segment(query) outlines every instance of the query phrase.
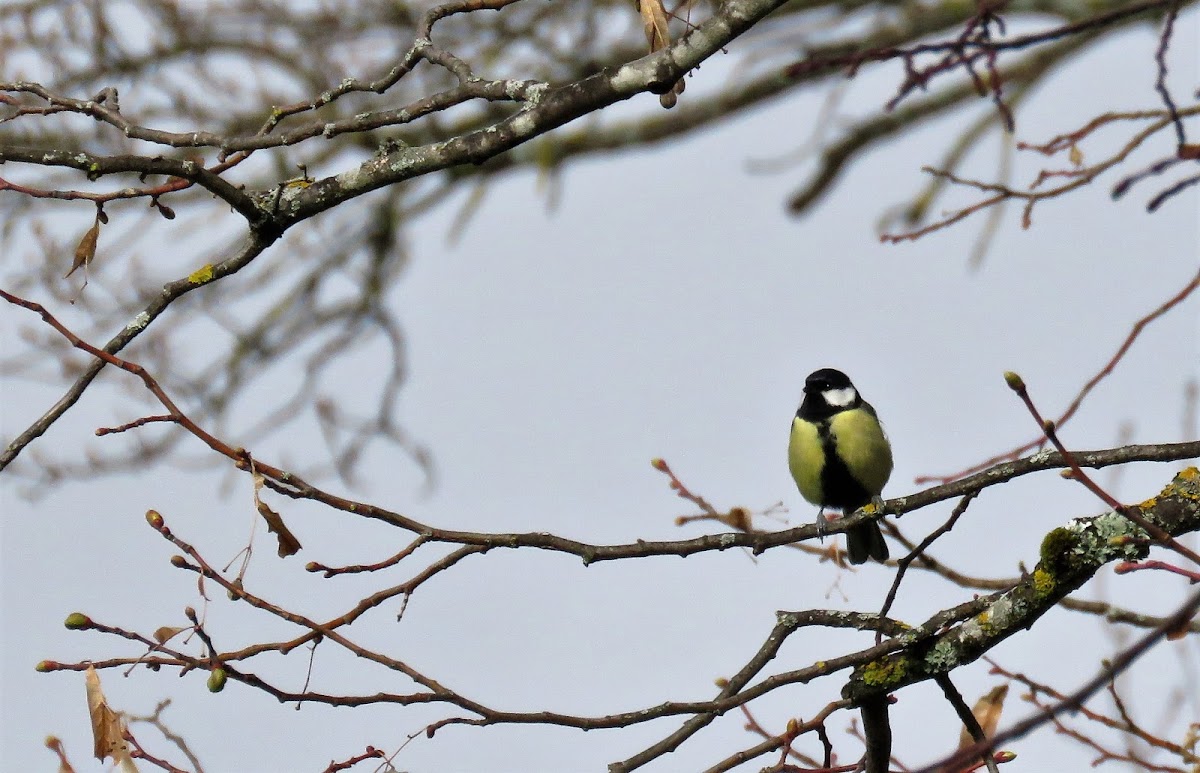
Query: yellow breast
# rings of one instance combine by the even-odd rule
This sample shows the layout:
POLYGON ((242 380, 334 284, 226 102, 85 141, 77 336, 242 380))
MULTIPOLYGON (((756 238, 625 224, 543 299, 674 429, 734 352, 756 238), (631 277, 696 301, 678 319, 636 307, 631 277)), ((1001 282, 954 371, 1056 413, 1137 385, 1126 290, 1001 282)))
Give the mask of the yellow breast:
POLYGON ((788 457, 789 469, 803 497, 814 504, 821 504, 823 499, 821 483, 821 476, 824 456, 821 445, 821 439, 816 425, 794 417, 790 435, 788 457))
POLYGON ((893 466, 892 452, 884 431, 876 418, 866 410, 859 408, 842 412, 833 416, 830 422, 830 429, 836 441, 838 453, 855 479, 859 481, 867 491, 876 496, 881 493, 890 476, 893 466))
MULTIPOLYGON (((828 432, 832 437, 838 455, 849 473, 870 496, 880 495, 890 476, 893 466, 891 449, 882 427, 869 410, 857 408, 835 414, 828 422, 828 432)), ((838 500, 836 491, 831 498, 823 489, 823 474, 825 466, 825 454, 821 433, 817 424, 794 418, 790 434, 788 460, 790 471, 802 496, 810 502, 819 505, 838 500)))

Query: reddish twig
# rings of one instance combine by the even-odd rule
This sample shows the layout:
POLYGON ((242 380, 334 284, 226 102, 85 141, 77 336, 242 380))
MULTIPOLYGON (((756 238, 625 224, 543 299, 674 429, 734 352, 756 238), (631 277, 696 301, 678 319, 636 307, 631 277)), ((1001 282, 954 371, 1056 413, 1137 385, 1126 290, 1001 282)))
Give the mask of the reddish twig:
MULTIPOLYGON (((818 734, 826 748, 826 758, 822 768, 822 773, 835 773, 843 768, 833 768, 831 761, 832 748, 825 730, 825 722, 833 713, 850 707, 851 703, 845 700, 838 700, 827 705, 810 720, 797 726, 797 735, 812 731, 818 734)), ((703 773, 724 773, 752 759, 779 749, 783 744, 784 740, 783 736, 772 736, 756 746, 738 752, 710 767, 703 773)), ((852 771, 855 765, 845 766, 845 771, 852 771)))
MULTIPOLYGON (((99 205, 117 200, 150 197, 153 205, 169 219, 174 213, 156 202, 159 197, 169 193, 185 190, 196 184, 193 180, 175 178, 161 185, 142 188, 125 187, 104 193, 98 193, 76 190, 39 189, 21 185, 0 178, 0 192, 7 190, 37 199, 76 200, 88 201, 99 205)), ((211 172, 223 171, 215 167, 211 172)))
POLYGON ((102 436, 120 433, 152 423, 166 422, 173 423, 177 423, 175 415, 156 415, 143 417, 127 423, 114 427, 102 427, 95 430, 96 436, 102 436))
POLYGON ((187 759, 193 769, 194 773, 200 773, 203 769, 199 760, 190 748, 184 737, 171 730, 163 719, 162 714, 171 703, 171 699, 164 699, 157 704, 152 714, 143 716, 126 713, 126 719, 132 722, 143 723, 151 725, 167 740, 174 744, 187 759))
MULTIPOLYGON (((1200 763, 1200 756, 1182 746, 1149 732, 1135 723, 1128 715, 1116 690, 1115 681, 1110 681, 1106 687, 1116 706, 1121 719, 1116 719, 1081 704, 1076 711, 1089 721, 1132 736, 1151 746, 1179 757, 1184 764, 1193 765, 1200 763)), ((1055 701, 1063 701, 1069 697, 1050 686, 1036 681, 1022 673, 1009 671, 987 656, 982 659, 990 665, 990 673, 997 674, 1025 685, 1031 691, 1025 698, 1039 708, 1045 710, 1052 708, 1037 698, 1040 693, 1055 701)), ((1068 727, 1055 717, 1053 721, 1057 729, 1064 734, 1100 752, 1104 756, 1117 760, 1121 757, 1098 746, 1094 740, 1068 727)), ((1145 766, 1144 760, 1129 760, 1145 766)), ((1146 769, 1157 770, 1155 765, 1146 769)), ((1179 773, 1178 769, 1168 768, 1179 773)))
MULTIPOLYGON (((900 233, 884 233, 878 238, 885 243, 896 243, 915 240, 933 232, 944 229, 975 213, 1009 200, 1024 200, 1021 221, 1023 229, 1031 227, 1033 207, 1041 201, 1058 197, 1091 183, 1102 174, 1125 160, 1149 138, 1171 124, 1171 117, 1159 110, 1157 121, 1134 135, 1117 153, 1094 165, 1063 170, 1042 170, 1027 190, 1020 190, 1004 185, 963 178, 947 170, 923 167, 923 171, 962 186, 993 194, 980 201, 945 215, 941 219, 917 229, 900 233), (1056 187, 1038 190, 1041 183, 1053 178, 1066 178, 1067 182, 1056 187)), ((1194 105, 1179 111, 1178 115, 1194 115, 1200 112, 1200 106, 1194 105)))
POLYGON ((674 473, 664 459, 655 458, 651 460, 651 465, 657 470, 667 475, 670 481, 670 487, 679 497, 691 502, 701 509, 706 515, 712 518, 719 519, 723 517, 705 498, 690 491, 674 473))
POLYGON ((1021 150, 1031 150, 1047 156, 1052 156, 1077 144, 1092 133, 1101 128, 1117 121, 1125 121, 1155 119, 1162 117, 1162 111, 1156 110, 1141 111, 1109 112, 1094 117, 1082 127, 1074 131, 1058 135, 1041 144, 1032 143, 1021 141, 1016 143, 1016 147, 1021 150))
POLYGON ((131 757, 144 760, 170 773, 189 773, 189 771, 177 767, 166 760, 155 756, 147 752, 139 743, 132 733, 126 729, 122 737, 132 746, 130 753, 131 757))
POLYGON ((424 536, 418 536, 411 544, 396 554, 378 563, 361 565, 351 565, 343 567, 330 567, 315 561, 309 562, 304 569, 310 572, 321 572, 328 578, 342 574, 350 574, 376 571, 393 566, 416 551, 419 547, 428 541, 424 536))
POLYGON ((864 63, 900 59, 905 63, 906 77, 900 97, 917 87, 925 87, 932 76, 950 70, 957 64, 965 65, 989 53, 994 54, 1004 51, 1013 51, 1098 30, 1137 15, 1158 10, 1177 0, 1147 0, 1047 30, 997 41, 979 35, 978 28, 984 18, 998 19, 990 9, 986 9, 968 19, 964 29, 955 39, 904 47, 885 46, 851 54, 807 59, 790 66, 784 70, 785 77, 796 78, 832 68, 846 67, 852 77, 864 63), (911 61, 919 54, 945 53, 949 56, 923 71, 917 70, 911 61))
POLYGON ((57 755, 59 763, 59 773, 76 773, 67 756, 64 748, 60 739, 54 736, 48 736, 45 741, 45 746, 57 755))
POLYGON ((1118 574, 1127 574, 1144 570, 1160 570, 1179 575, 1188 579, 1191 584, 1200 583, 1200 572, 1188 570, 1160 560, 1148 560, 1146 561, 1134 562, 1130 561, 1117 564, 1114 568, 1114 572, 1118 574))
POLYGON ((0 297, 8 302, 35 312, 49 325, 57 331, 75 347, 113 366, 133 374, 139 378, 150 392, 169 410, 168 419, 155 418, 158 420, 169 420, 178 424, 207 444, 210 448, 234 459, 246 460, 246 454, 232 448, 197 425, 180 410, 152 376, 141 366, 118 357, 94 346, 82 340, 67 328, 62 323, 40 304, 18 297, 0 289, 0 297))
MULTIPOLYGON (((1148 314, 1137 320, 1117 350, 1103 367, 1086 382, 1063 412, 1055 420, 1055 427, 1061 427, 1073 417, 1091 391, 1112 373, 1147 326, 1190 297, 1200 286, 1200 270, 1196 275, 1180 290, 1148 314)), ((1006 460, 1015 459, 1045 443, 1044 435, 1039 436, 1007 452, 992 457, 978 464, 947 476, 918 476, 914 482, 921 484, 936 482, 946 483, 978 472, 1006 460)))
POLYGON ((363 753, 353 756, 342 762, 332 761, 323 773, 337 773, 352 767, 360 762, 372 759, 386 759, 386 753, 372 746, 368 745, 363 753))
POLYGON ((742 705, 740 710, 746 719, 745 729, 766 739, 779 739, 781 748, 781 758, 778 764, 781 765, 790 757, 814 768, 822 767, 817 761, 793 748, 792 744, 800 734, 800 722, 794 718, 788 721, 787 728, 783 734, 776 735, 766 730, 750 711, 749 707, 742 705))
POLYGON ((1009 386, 1021 399, 1030 413, 1042 428, 1045 435, 1067 462, 1072 474, 1072 478, 1078 481, 1115 511, 1131 521, 1148 533, 1160 544, 1187 558, 1200 566, 1200 555, 1180 543, 1165 530, 1148 520, 1135 508, 1128 507, 1119 502, 1084 472, 1071 452, 1067 450, 1059 438, 1054 423, 1043 419, 1028 393, 1025 383, 1017 374, 1010 372, 1004 375, 1009 386))

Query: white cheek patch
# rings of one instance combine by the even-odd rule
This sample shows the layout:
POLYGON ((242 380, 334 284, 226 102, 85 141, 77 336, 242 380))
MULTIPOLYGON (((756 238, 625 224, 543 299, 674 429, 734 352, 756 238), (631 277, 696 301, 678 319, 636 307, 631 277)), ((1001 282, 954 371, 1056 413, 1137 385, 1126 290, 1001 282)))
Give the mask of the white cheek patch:
POLYGON ((852 405, 856 400, 858 396, 856 391, 852 386, 840 389, 832 389, 823 391, 822 396, 828 405, 835 407, 846 407, 852 405))

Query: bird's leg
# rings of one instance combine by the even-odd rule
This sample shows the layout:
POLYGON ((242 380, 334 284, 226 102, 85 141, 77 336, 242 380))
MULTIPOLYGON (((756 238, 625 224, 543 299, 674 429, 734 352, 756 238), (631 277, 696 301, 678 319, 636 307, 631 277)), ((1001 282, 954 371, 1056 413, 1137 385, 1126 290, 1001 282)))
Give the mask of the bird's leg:
POLYGON ((825 515, 825 509, 822 505, 818 511, 816 522, 819 538, 822 543, 827 532, 829 524, 829 520, 825 515))

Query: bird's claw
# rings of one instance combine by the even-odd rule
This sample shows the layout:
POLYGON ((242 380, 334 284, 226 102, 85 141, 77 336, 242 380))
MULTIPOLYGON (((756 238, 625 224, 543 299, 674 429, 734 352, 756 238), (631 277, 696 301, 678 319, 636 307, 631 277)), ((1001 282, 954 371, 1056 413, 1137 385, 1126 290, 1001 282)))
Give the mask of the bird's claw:
POLYGON ((829 524, 829 519, 827 519, 823 508, 819 510, 816 522, 819 539, 823 544, 824 539, 828 532, 829 524))

